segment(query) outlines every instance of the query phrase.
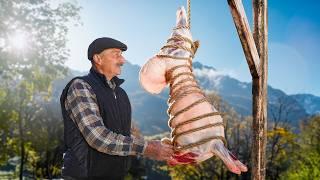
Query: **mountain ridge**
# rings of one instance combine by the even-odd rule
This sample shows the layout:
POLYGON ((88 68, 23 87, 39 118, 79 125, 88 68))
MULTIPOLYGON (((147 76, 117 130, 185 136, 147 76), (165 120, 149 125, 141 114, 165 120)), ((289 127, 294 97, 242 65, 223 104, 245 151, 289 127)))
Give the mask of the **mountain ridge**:
MULTIPOLYGON (((161 133, 169 130, 167 125, 168 115, 166 114, 167 106, 166 102, 169 95, 169 89, 165 88, 160 94, 154 95, 147 92, 140 86, 139 77, 140 66, 127 62, 122 69, 122 74, 118 77, 125 79, 125 81, 122 85, 122 88, 126 90, 131 102, 134 122, 136 122, 144 134, 152 134, 161 133)), ((251 90, 252 84, 249 82, 242 82, 234 78, 224 74, 209 66, 204 65, 199 62, 193 62, 193 70, 198 82, 202 89, 214 91, 228 103, 240 114, 246 116, 252 114, 252 97, 251 90)), ((293 126, 298 126, 299 120, 303 119, 315 113, 320 112, 320 98, 311 94, 303 95, 305 94, 288 95, 281 90, 268 86, 268 114, 270 114, 269 119, 277 111, 281 104, 286 103, 290 109, 291 113, 287 114, 290 119, 293 126)), ((56 81, 54 86, 56 94, 52 95, 57 97, 59 90, 61 93, 64 84, 66 84, 72 77, 86 74, 88 72, 82 72, 71 70, 68 76, 62 80, 56 81)))

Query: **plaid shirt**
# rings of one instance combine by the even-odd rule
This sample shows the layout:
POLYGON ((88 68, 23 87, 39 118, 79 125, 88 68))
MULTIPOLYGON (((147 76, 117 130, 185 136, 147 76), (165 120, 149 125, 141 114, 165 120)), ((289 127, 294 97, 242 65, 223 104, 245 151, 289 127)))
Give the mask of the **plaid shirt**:
POLYGON ((68 91, 67 98, 65 102, 65 107, 70 117, 74 122, 77 126, 89 145, 95 149, 101 152, 112 155, 126 156, 131 155, 139 155, 143 154, 146 147, 146 142, 142 139, 137 138, 133 136, 130 137, 115 133, 108 129, 104 125, 103 120, 100 114, 95 93, 88 83, 80 79, 76 79, 71 85, 68 91))

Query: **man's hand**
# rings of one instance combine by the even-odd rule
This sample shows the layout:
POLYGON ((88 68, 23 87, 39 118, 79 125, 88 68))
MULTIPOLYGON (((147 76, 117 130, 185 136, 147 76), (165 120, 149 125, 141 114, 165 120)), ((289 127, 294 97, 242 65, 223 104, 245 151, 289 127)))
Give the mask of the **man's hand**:
POLYGON ((147 146, 144 153, 144 156, 148 157, 148 158, 160 161, 167 161, 170 159, 174 152, 173 150, 173 146, 171 145, 166 144, 162 144, 161 141, 151 140, 153 141, 148 141, 147 146))

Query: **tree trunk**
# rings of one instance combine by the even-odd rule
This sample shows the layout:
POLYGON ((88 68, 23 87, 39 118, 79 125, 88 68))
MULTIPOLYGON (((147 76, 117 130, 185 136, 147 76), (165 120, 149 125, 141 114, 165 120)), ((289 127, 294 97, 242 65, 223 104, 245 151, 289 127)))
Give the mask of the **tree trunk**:
POLYGON ((19 179, 22 180, 23 178, 24 161, 25 157, 25 152, 24 141, 23 132, 22 121, 23 121, 21 116, 19 116, 19 130, 20 146, 20 151, 21 149, 20 158, 21 156, 20 162, 20 166, 19 179))
POLYGON ((259 66, 260 77, 253 77, 252 91, 253 97, 253 133, 252 156, 252 179, 265 179, 265 175, 266 169, 265 170, 266 162, 265 156, 266 154, 266 144, 267 138, 266 134, 267 130, 267 78, 268 54, 267 49, 268 37, 267 32, 268 27, 267 16, 267 0, 253 0, 254 18, 254 28, 253 35, 254 39, 260 59, 259 66))

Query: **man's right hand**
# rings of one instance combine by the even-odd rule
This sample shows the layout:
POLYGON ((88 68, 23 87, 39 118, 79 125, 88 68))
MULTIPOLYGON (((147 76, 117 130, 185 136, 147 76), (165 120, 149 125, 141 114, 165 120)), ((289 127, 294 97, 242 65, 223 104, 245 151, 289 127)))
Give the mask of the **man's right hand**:
POLYGON ((167 161, 170 159, 174 152, 173 150, 173 146, 171 145, 166 144, 162 144, 161 141, 157 140, 151 140, 153 141, 148 141, 146 149, 145 148, 144 156, 148 157, 148 158, 160 161, 167 161))

